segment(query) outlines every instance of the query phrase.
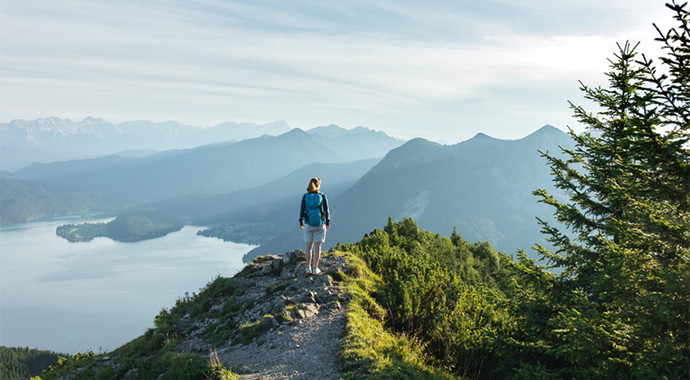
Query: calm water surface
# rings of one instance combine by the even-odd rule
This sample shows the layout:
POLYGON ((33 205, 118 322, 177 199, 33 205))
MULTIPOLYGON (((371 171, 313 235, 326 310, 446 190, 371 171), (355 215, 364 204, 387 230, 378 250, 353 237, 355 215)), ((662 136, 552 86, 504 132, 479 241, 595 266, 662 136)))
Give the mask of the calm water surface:
POLYGON ((137 337, 153 326, 153 319, 162 308, 171 308, 185 292, 196 292, 218 275, 231 276, 243 268, 242 257, 252 246, 225 242, 195 235, 200 228, 187 226, 183 230, 158 239, 132 243, 116 242, 106 238, 99 238, 87 243, 70 243, 54 234, 56 227, 66 223, 82 223, 108 220, 80 219, 61 219, 0 227, 0 345, 45 349, 65 353, 110 351, 137 337))

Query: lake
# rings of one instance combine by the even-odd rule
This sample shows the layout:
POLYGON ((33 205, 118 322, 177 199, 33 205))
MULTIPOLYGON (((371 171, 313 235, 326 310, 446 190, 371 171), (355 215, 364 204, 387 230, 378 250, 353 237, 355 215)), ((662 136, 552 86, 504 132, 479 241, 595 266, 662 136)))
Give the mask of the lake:
POLYGON ((196 292, 219 275, 232 276, 244 267, 242 256, 254 247, 195 235, 201 227, 186 226, 180 231, 161 238, 133 243, 116 242, 107 238, 97 238, 87 243, 71 243, 55 234, 57 226, 68 223, 103 222, 111 219, 63 218, 51 220, 0 227, 0 345, 36 348, 70 354, 92 350, 97 353, 111 351, 139 336, 153 325, 153 320, 162 308, 170 308, 187 292, 196 292))

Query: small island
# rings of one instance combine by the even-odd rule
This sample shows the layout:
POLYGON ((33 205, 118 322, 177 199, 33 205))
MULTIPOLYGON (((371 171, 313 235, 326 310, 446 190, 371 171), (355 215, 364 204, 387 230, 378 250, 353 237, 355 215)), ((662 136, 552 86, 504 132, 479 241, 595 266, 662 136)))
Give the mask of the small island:
POLYGON ((57 227, 56 234, 71 242, 88 242, 97 237, 107 237, 115 241, 128 242, 135 242, 164 236, 172 232, 180 231, 184 226, 184 223, 178 218, 171 217, 154 212, 139 212, 119 216, 115 219, 107 223, 98 223, 68 224, 57 227))
POLYGON ((106 237, 107 223, 85 223, 76 225, 72 224, 62 225, 57 227, 56 232, 58 236, 62 237, 71 242, 88 242, 97 237, 106 237))

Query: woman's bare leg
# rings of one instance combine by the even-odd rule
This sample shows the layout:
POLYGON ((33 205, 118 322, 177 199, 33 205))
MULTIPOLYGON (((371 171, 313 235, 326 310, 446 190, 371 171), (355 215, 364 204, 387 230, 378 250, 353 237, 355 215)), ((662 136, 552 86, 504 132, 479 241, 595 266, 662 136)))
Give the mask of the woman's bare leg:
POLYGON ((311 269, 312 257, 311 250, 312 252, 312 246, 315 244, 312 242, 307 242, 306 245, 305 257, 307 265, 307 269, 311 269))
POLYGON ((312 268, 317 268, 320 259, 322 242, 314 242, 314 252, 313 263, 312 268))

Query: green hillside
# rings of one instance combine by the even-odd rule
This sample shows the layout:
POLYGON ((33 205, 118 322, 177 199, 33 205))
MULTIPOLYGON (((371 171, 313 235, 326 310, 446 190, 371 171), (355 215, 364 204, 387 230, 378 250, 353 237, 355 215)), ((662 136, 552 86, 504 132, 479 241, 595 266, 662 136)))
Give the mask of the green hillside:
POLYGON ((21 223, 44 217, 91 212, 111 212, 124 209, 137 203, 131 199, 122 196, 99 192, 83 192, 70 189, 59 188, 48 184, 16 179, 0 178, 0 224, 6 224, 21 223))

